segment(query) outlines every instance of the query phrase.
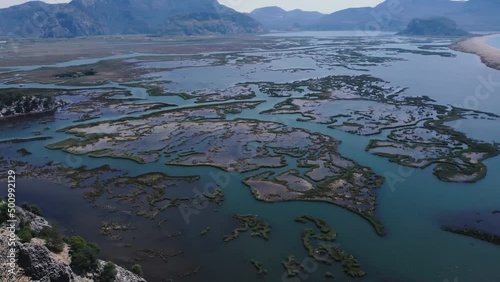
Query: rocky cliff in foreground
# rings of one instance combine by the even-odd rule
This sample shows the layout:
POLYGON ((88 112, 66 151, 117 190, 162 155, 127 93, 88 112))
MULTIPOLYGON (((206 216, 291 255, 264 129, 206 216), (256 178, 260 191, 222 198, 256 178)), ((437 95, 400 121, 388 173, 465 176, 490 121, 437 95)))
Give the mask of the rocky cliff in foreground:
POLYGON ((4 9, 0 9, 0 36, 51 38, 100 35, 123 34, 158 34, 170 35, 259 33, 265 30, 259 23, 247 15, 240 13, 220 4, 215 0, 74 0, 70 3, 56 4, 49 4, 42 2, 30 2, 4 9))
POLYGON ((0 203, 0 218, 3 222, 0 226, 0 274, 0 281, 11 281, 26 282, 30 281, 51 282, 90 282, 97 281, 134 282, 146 282, 146 280, 123 268, 100 260, 96 260, 96 264, 92 271, 76 274, 73 268, 77 265, 73 260, 77 256, 75 250, 71 249, 70 244, 66 243, 62 243, 60 252, 53 251, 50 242, 52 240, 50 235, 46 239, 28 237, 26 230, 29 230, 33 234, 42 234, 46 230, 52 227, 44 218, 36 215, 22 208, 16 207, 17 224, 14 224, 17 236, 13 237, 9 228, 12 225, 7 221, 5 203, 0 203), (12 250, 16 250, 16 257, 14 265, 9 265, 9 254, 12 250), (105 276, 109 277, 108 272, 114 277, 114 280, 105 280, 101 277, 105 276), (106 270, 109 264, 114 269, 111 271, 106 270))

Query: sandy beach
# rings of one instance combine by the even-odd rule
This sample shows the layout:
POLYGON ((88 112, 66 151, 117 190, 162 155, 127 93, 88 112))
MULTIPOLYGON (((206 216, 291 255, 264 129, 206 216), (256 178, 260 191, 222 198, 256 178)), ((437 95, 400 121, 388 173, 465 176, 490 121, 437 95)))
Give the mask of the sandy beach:
POLYGON ((451 49, 458 51, 475 54, 481 57, 482 62, 488 66, 495 69, 500 70, 500 49, 489 45, 485 42, 489 39, 493 37, 500 36, 500 34, 491 35, 475 37, 463 40, 451 46, 451 49))

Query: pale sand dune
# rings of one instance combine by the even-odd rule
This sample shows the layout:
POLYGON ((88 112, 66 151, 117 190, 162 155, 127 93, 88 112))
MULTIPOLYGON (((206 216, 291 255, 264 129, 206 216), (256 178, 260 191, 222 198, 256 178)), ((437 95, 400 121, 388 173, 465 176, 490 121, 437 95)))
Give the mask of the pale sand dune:
POLYGON ((500 70, 500 49, 494 47, 487 44, 486 40, 493 37, 500 36, 500 34, 493 35, 483 36, 470 38, 459 42, 450 47, 457 51, 475 54, 481 57, 482 62, 488 66, 495 69, 500 70))

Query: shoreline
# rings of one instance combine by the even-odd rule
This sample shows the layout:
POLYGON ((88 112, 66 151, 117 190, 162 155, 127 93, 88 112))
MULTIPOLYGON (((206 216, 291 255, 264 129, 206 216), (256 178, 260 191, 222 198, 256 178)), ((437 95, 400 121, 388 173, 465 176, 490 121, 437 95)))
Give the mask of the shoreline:
POLYGON ((500 34, 491 34, 493 35, 478 36, 466 39, 458 42, 450 46, 451 49, 456 51, 478 55, 481 59, 482 63, 491 68, 498 70, 500 70, 500 49, 487 44, 486 41, 491 38, 498 36, 500 36, 500 34))

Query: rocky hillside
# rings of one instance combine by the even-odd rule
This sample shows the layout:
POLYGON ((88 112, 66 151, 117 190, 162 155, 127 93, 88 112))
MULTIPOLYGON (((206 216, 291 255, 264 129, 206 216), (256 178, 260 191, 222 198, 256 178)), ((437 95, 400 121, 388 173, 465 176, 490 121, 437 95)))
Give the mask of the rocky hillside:
POLYGON ((406 29, 399 32, 398 35, 415 36, 422 36, 457 37, 466 36, 470 34, 468 32, 458 27, 457 23, 452 20, 445 18, 431 18, 427 19, 413 19, 409 24, 406 29))
POLYGON ((258 28, 254 25, 255 21, 249 17, 240 13, 233 12, 219 13, 209 13, 202 12, 198 13, 191 13, 174 16, 170 18, 162 25, 161 32, 162 34, 175 35, 193 35, 216 34, 238 34, 253 33, 258 29, 259 32, 264 31, 260 27, 258 28))
POLYGON ((74 0, 70 3, 58 4, 47 4, 43 2, 30 2, 4 9, 0 9, 0 35, 7 36, 34 37, 66 37, 117 34, 171 34, 186 35, 190 32, 194 34, 212 34, 255 33, 262 32, 263 28, 258 22, 246 15, 237 12, 220 4, 215 0, 74 0))
POLYGON ((95 245, 87 243, 81 237, 74 237, 65 241, 55 232, 53 227, 43 218, 23 208, 16 207, 17 223, 13 225, 16 233, 15 237, 11 237, 10 223, 5 202, 0 202, 0 260, 7 263, 10 259, 9 254, 13 248, 16 253, 15 263, 11 265, 4 263, 0 264, 0 281, 17 281, 21 282, 36 281, 71 282, 111 281, 120 282, 147 282, 143 278, 123 268, 110 263, 95 259, 89 271, 82 271, 88 257, 94 257, 89 250, 97 248, 95 245), (103 280, 107 277, 112 280, 103 280), (83 250, 78 250, 77 246, 83 250), (10 247, 13 242, 14 246, 10 247))

